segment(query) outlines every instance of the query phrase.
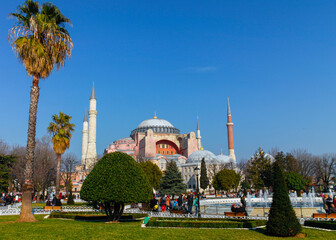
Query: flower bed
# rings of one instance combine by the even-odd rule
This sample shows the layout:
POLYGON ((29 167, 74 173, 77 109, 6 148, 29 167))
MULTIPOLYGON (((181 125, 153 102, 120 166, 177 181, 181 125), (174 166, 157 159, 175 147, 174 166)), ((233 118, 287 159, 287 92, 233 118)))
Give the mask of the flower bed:
POLYGON ((195 218, 151 218, 147 225, 149 227, 175 227, 198 228, 253 228, 267 224, 265 220, 251 220, 245 219, 241 220, 237 219, 229 219, 203 218, 199 219, 195 218))
POLYGON ((308 220, 304 222, 304 226, 307 226, 321 228, 333 230, 336 230, 336 222, 334 221, 320 221, 308 220))

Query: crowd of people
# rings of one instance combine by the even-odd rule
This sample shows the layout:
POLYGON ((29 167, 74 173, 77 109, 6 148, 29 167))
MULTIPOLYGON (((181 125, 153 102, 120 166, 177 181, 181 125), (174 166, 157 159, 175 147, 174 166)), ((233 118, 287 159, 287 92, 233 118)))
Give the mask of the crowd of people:
POLYGON ((194 209, 195 215, 198 215, 199 209, 199 205, 198 196, 195 194, 190 194, 192 193, 185 194, 181 193, 181 194, 176 197, 177 198, 171 198, 169 195, 161 196, 158 201, 155 195, 154 195, 150 202, 150 207, 152 211, 159 211, 163 212, 171 210, 179 210, 186 214, 193 214, 193 207, 194 209))
POLYGON ((10 205, 15 203, 19 201, 19 196, 17 195, 15 195, 11 193, 7 194, 8 193, 2 193, 1 198, 1 204, 2 202, 4 206, 10 205))

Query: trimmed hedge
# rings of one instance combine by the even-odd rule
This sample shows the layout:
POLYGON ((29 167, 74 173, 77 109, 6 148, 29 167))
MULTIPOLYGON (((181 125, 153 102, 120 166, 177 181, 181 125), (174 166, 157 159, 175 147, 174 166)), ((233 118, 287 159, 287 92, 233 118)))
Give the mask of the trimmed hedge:
MULTIPOLYGON (((53 212, 50 214, 50 218, 62 218, 78 220, 107 220, 107 216, 102 212, 53 212)), ((138 218, 142 218, 148 216, 148 214, 143 214, 135 213, 133 214, 125 214, 121 216, 121 219, 124 220, 129 220, 138 218)))
POLYGON ((321 228, 333 230, 336 230, 336 222, 334 221, 320 221, 308 220, 304 222, 304 226, 307 226, 321 228))
POLYGON ((223 219, 219 219, 211 218, 213 219, 181 218, 151 218, 147 225, 147 226, 152 227, 176 227, 199 228, 254 228, 260 226, 266 225, 266 220, 245 220, 223 219))

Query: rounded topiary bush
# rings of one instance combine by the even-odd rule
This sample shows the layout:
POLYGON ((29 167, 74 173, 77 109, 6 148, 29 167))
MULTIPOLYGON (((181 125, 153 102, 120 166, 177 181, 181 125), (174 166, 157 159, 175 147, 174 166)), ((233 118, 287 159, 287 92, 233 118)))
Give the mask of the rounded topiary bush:
POLYGON ((123 212, 124 204, 136 202, 146 202, 150 200, 152 196, 152 190, 144 172, 132 157, 124 153, 118 152, 107 154, 100 160, 98 162, 94 168, 86 178, 80 191, 81 198, 87 201, 102 203, 108 217, 112 220, 118 220, 123 212))
POLYGON ((267 234, 275 236, 288 237, 297 235, 301 230, 301 226, 297 218, 290 201, 287 188, 283 174, 279 164, 275 161, 273 168, 273 188, 274 192, 272 205, 270 209, 269 218, 266 226, 267 234))

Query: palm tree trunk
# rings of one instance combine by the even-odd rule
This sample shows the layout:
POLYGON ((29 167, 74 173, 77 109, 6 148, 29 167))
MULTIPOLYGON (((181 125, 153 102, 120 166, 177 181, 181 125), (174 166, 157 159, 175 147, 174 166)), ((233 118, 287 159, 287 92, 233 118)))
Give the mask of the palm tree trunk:
POLYGON ((36 125, 37 109, 39 95, 39 75, 35 74, 33 77, 33 86, 31 87, 30 98, 29 123, 28 121, 28 134, 26 154, 26 163, 24 172, 25 178, 25 182, 23 186, 22 195, 22 203, 21 212, 19 217, 18 222, 33 222, 37 221, 32 213, 32 206, 33 174, 34 155, 35 145, 36 125))
POLYGON ((57 169, 56 184, 56 195, 57 199, 59 197, 60 187, 60 179, 61 175, 60 177, 61 160, 61 154, 57 154, 57 169))

